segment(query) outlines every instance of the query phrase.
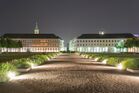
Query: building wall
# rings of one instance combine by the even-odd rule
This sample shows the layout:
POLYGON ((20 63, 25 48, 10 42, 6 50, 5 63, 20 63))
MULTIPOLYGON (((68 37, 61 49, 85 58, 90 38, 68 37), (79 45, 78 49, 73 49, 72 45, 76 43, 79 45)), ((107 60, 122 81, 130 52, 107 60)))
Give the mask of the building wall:
POLYGON ((122 42, 120 41, 125 42, 126 42, 127 39, 123 38, 114 39, 108 38, 110 39, 74 39, 70 41, 70 49, 71 51, 86 52, 126 52, 129 51, 125 48, 121 49, 118 49, 115 47, 117 43, 122 42))
POLYGON ((12 39, 18 41, 20 40, 22 43, 24 47, 59 47, 60 45, 60 40, 58 39, 12 39))
POLYGON ((1 51, 4 52, 57 52, 61 51, 64 46, 64 41, 60 39, 25 39, 20 38, 16 39, 12 39, 18 41, 20 40, 22 42, 23 48, 1 48, 1 51))

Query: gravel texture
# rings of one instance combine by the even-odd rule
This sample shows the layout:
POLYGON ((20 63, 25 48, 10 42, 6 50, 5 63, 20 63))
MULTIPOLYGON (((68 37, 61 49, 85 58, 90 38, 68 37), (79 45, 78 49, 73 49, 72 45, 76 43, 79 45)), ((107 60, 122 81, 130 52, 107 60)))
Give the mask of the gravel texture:
POLYGON ((104 65, 96 62, 94 62, 90 59, 85 59, 75 54, 63 54, 51 60, 45 64, 41 66, 36 67, 29 72, 23 74, 19 76, 9 82, 2 84, 0 84, 0 93, 139 93, 139 74, 134 74, 124 71, 120 71, 115 68, 116 67, 108 66, 104 65))

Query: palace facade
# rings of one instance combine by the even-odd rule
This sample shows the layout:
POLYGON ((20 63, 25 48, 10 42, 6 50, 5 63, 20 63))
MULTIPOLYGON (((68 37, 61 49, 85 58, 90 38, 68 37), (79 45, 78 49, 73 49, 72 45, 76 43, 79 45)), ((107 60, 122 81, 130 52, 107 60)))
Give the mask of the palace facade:
MULTIPOLYGON (((21 41, 23 46, 23 47, 19 49, 17 48, 12 48, 8 49, 8 51, 9 52, 57 52, 62 51, 62 50, 64 46, 64 40, 63 40, 58 36, 57 36, 54 34, 40 34, 39 27, 38 29, 38 25, 36 22, 36 28, 35 26, 34 33, 32 34, 20 34, 16 33, 16 34, 11 33, 7 34, 4 34, 3 37, 12 39, 13 40, 17 41, 21 41)), ((7 49, 3 48, 2 47, 2 52, 5 52, 7 49)))
MULTIPOLYGON (((69 45, 70 51, 86 52, 110 52, 115 53, 122 52, 126 52, 130 51, 128 49, 123 47, 124 44, 128 38, 133 38, 134 36, 133 34, 127 33, 117 33, 113 34, 109 33, 105 34, 104 32, 99 32, 99 34, 83 34, 80 36, 70 41, 69 45)), ((139 52, 139 49, 135 50, 138 52, 139 52)), ((131 49, 130 50, 131 52, 131 49)))

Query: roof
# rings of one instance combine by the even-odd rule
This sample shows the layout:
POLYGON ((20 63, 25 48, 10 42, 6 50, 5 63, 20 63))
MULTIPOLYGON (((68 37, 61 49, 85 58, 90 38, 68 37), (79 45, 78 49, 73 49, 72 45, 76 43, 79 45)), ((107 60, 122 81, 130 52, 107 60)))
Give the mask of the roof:
POLYGON ((83 34, 80 36, 76 38, 78 39, 97 39, 110 38, 133 38, 135 36, 133 34, 127 33, 117 33, 119 34, 115 33, 117 34, 102 34, 104 35, 98 34, 83 34))
POLYGON ((46 38, 53 39, 62 39, 60 37, 55 35, 56 34, 14 34, 10 33, 12 34, 6 34, 2 35, 5 37, 12 38, 30 38, 37 39, 35 38, 39 39, 38 38, 44 39, 46 38))

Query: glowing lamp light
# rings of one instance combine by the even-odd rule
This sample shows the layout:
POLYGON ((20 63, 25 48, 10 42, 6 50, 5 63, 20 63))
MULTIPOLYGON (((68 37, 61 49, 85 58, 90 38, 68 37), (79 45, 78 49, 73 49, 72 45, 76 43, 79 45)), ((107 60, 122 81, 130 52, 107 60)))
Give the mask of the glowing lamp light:
POLYGON ((8 78, 12 79, 15 78, 16 74, 15 72, 9 71, 7 74, 8 78))
POLYGON ((91 59, 93 57, 88 57, 91 59))
POLYGON ((31 68, 33 68, 37 66, 38 65, 32 63, 30 64, 31 68))
POLYGON ((102 61, 103 64, 107 64, 107 59, 106 59, 102 61))
POLYGON ((99 58, 95 58, 95 61, 98 61, 99 58))
POLYGON ((27 63, 29 64, 31 68, 33 68, 37 66, 38 65, 30 62, 27 63))
POLYGON ((49 58, 46 60, 50 61, 50 58, 49 58))
POLYGON ((104 32, 101 32, 101 35, 104 35, 104 32))
POLYGON ((117 68, 120 70, 124 69, 123 68, 122 64, 121 63, 117 65, 117 68))
POLYGON ((105 33, 102 31, 99 32, 100 35, 104 35, 105 33))

